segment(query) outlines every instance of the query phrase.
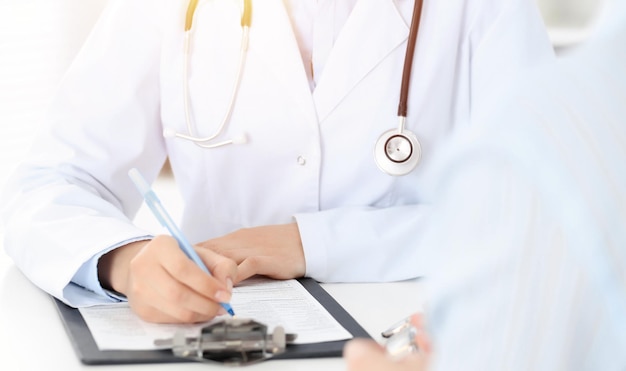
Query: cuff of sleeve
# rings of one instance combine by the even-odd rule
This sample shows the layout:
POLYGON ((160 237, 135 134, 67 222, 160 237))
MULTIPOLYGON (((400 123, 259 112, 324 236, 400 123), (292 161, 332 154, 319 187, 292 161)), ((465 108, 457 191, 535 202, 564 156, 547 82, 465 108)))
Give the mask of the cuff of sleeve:
POLYGON ((126 240, 112 246, 98 253, 81 265, 81 266, 72 278, 71 282, 98 295, 107 297, 116 301, 125 301, 126 297, 121 294, 105 289, 102 287, 98 278, 98 263, 100 258, 107 253, 117 248, 134 242, 152 239, 154 237, 147 235, 126 240))
POLYGON ((320 231, 319 224, 313 214, 297 214, 293 217, 296 219, 302 243, 305 260, 306 271, 305 276, 313 278, 317 280, 323 281, 326 276, 328 268, 327 259, 327 253, 326 234, 320 231))
POLYGON ((128 301, 126 296, 122 294, 111 290, 105 289, 103 289, 103 290, 108 297, 116 300, 120 302, 128 301))

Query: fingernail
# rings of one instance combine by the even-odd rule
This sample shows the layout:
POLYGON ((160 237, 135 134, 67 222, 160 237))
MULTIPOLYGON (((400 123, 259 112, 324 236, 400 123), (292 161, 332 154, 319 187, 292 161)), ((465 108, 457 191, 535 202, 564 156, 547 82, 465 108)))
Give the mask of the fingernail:
POLYGON ((227 311, 222 307, 221 306, 217 313, 218 316, 225 315, 227 314, 227 311))
POLYGON ((214 298, 220 302, 228 302, 230 298, 230 294, 228 292, 224 291, 217 291, 214 298))
POLYGON ((231 291, 232 291, 233 287, 233 282, 231 278, 227 278, 226 282, 228 290, 231 291))

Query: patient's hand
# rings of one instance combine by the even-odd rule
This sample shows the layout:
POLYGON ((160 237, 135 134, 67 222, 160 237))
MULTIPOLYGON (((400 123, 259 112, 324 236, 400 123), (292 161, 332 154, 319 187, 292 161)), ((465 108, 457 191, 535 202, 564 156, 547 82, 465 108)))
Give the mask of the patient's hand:
POLYGON ((432 352, 430 339, 424 329, 423 318, 420 314, 414 314, 411 318, 411 323, 418 329, 415 340, 420 352, 411 354, 401 359, 395 359, 388 355, 383 347, 373 340, 357 339, 349 341, 344 348, 344 357, 348 366, 348 371, 418 371, 426 370, 428 366, 428 362, 432 352))

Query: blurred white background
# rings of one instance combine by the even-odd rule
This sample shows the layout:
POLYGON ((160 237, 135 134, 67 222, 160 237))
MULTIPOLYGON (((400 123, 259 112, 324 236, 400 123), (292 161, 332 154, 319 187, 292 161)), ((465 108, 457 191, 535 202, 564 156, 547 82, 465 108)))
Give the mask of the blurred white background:
POLYGON ((0 186, 4 184, 8 173, 26 153, 44 110, 59 81, 90 30, 107 0, 0 0, 0 186))
MULTIPOLYGON (((0 0, 0 187, 5 183, 7 175, 26 153, 48 102, 56 86, 108 0, 0 0)), ((603 0, 537 0, 555 45, 561 49, 584 40, 603 0)))

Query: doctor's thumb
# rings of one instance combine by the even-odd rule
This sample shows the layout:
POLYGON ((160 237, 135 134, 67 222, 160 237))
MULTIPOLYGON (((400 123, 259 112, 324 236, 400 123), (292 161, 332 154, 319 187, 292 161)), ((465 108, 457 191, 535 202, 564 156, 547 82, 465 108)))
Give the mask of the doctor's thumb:
POLYGON ((231 292, 236 278, 238 274, 238 268, 236 263, 231 259, 206 248, 195 248, 203 261, 214 277, 219 281, 225 284, 229 292, 231 292))

